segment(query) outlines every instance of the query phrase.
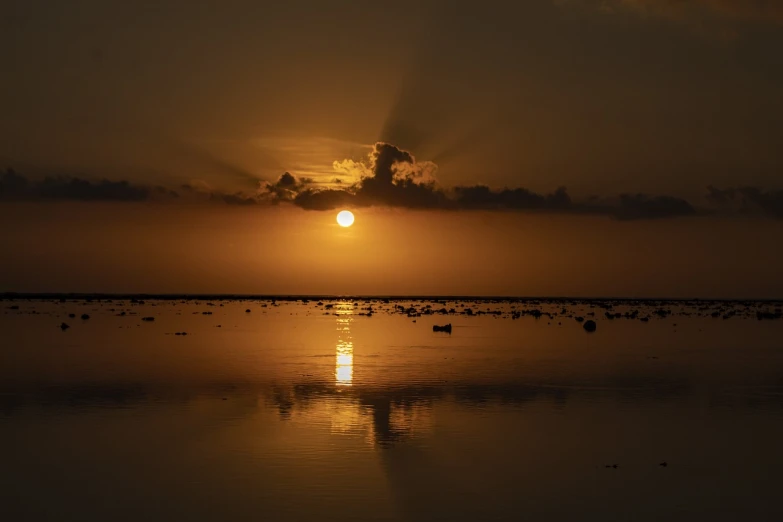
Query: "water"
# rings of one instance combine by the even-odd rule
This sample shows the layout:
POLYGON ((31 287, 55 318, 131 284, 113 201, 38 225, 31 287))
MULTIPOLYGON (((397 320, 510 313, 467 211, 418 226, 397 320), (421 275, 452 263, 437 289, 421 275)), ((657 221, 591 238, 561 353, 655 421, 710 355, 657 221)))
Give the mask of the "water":
POLYGON ((32 301, 2 301, 0 367, 0 519, 5 520, 154 521, 189 520, 389 520, 780 520, 783 516, 779 495, 783 465, 783 320, 757 320, 758 310, 775 316, 776 303, 614 303, 609 313, 639 312, 637 318, 606 319, 607 305, 593 302, 326 301, 318 303, 255 301, 32 301), (597 319, 598 331, 588 335, 573 316, 597 319), (453 324, 452 334, 432 332, 432 325, 453 324), (426 314, 428 310, 455 309, 455 315, 426 314))

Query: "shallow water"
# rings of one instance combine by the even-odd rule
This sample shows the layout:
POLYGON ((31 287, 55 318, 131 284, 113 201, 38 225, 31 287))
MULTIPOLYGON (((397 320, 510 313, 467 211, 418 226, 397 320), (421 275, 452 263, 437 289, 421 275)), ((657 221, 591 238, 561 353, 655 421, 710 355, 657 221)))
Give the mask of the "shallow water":
POLYGON ((783 320, 757 320, 757 311, 775 316, 776 303, 679 303, 352 301, 297 302, 245 301, 145 301, 3 301, 0 317, 3 345, 0 354, 0 517, 4 520, 322 520, 783 520, 783 504, 778 500, 783 454, 783 320), (598 332, 587 334, 575 317, 597 320, 598 332), (625 314, 638 309, 638 318, 606 319, 607 312, 625 314), (432 332, 433 324, 453 324, 452 334, 432 332), (456 313, 428 315, 442 308, 456 313))

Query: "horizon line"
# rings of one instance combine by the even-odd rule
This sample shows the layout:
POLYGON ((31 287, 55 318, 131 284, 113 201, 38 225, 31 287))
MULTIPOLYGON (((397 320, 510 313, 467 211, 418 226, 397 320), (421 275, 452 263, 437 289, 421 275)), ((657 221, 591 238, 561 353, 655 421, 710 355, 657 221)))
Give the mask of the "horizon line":
POLYGON ((773 298, 723 297, 624 297, 598 296, 587 297, 567 296, 517 296, 418 294, 405 295, 401 294, 246 294, 238 293, 189 293, 109 292, 9 292, 0 292, 0 300, 26 299, 31 300, 76 299, 108 299, 189 300, 265 300, 269 301, 338 300, 380 300, 397 301, 401 300, 432 301, 440 301, 444 300, 457 301, 540 301, 558 302, 563 301, 591 301, 658 302, 741 302, 745 301, 762 302, 783 302, 783 297, 773 298))

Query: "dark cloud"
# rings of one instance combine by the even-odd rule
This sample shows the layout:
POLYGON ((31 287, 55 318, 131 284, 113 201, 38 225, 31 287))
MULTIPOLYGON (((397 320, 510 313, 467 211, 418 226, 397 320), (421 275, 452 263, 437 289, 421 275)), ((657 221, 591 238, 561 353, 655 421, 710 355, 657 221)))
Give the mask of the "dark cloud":
MULTIPOLYGON (((288 178, 285 183, 293 190, 302 187, 295 196, 282 198, 308 210, 330 210, 348 206, 384 206, 425 209, 464 210, 512 210, 605 215, 619 220, 655 219, 695 215, 697 211, 688 201, 670 196, 654 196, 643 194, 625 194, 616 198, 579 202, 573 201, 564 186, 551 193, 537 193, 525 188, 504 188, 496 191, 485 185, 459 186, 449 191, 440 187, 434 177, 437 167, 433 162, 419 162, 408 152, 388 143, 379 142, 374 145, 367 163, 348 160, 334 164, 336 168, 361 179, 351 187, 322 189, 288 178)), ((273 195, 277 195, 282 178, 277 184, 268 186, 267 190, 273 195)))
POLYGON ((607 213, 614 218, 621 220, 658 219, 677 217, 690 216, 697 214, 696 209, 687 201, 683 199, 669 196, 652 196, 645 194, 621 194, 618 205, 606 207, 607 213))
POLYGON ((349 191, 345 190, 328 189, 320 190, 309 188, 296 195, 293 203, 302 208, 308 210, 329 210, 341 207, 364 206, 358 204, 359 201, 356 195, 349 191))
POLYGON ((438 166, 431 162, 420 162, 409 152, 387 143, 374 144, 366 162, 349 160, 335 163, 335 169, 358 180, 353 185, 346 182, 334 183, 330 186, 319 185, 309 178, 302 178, 285 171, 275 182, 261 182, 254 190, 229 193, 215 189, 202 182, 183 185, 177 191, 134 184, 127 181, 92 181, 74 177, 47 177, 35 182, 9 169, 0 175, 0 201, 45 201, 50 200, 95 201, 141 201, 179 198, 189 201, 214 202, 239 206, 291 204, 307 210, 323 211, 344 208, 379 206, 418 209, 508 211, 522 211, 605 216, 624 221, 675 218, 712 214, 716 212, 757 215, 783 219, 783 190, 767 190, 756 187, 723 188, 707 187, 707 207, 697 207, 687 200, 669 195, 623 194, 614 197, 598 196, 575 201, 563 186, 550 193, 538 193, 522 187, 493 189, 485 185, 461 186, 448 190, 441 187, 434 176, 438 166))
POLYGON ((575 208, 565 187, 561 187, 551 194, 538 194, 523 188, 510 189, 506 188, 495 192, 483 184, 469 187, 455 187, 454 192, 454 205, 458 208, 492 210, 508 209, 513 210, 556 210, 567 211, 575 208))
MULTIPOLYGON (((337 170, 359 178, 359 182, 344 188, 320 189, 313 186, 311 180, 301 179, 286 187, 286 191, 296 190, 296 196, 292 198, 285 194, 280 199, 288 200, 305 209, 326 210, 348 205, 357 206, 388 206, 408 208, 447 208, 453 203, 436 183, 434 176, 437 166, 430 162, 417 162, 410 153, 388 143, 379 142, 373 146, 366 163, 348 160, 334 164, 337 170)), ((276 196, 279 191, 279 182, 274 185, 267 185, 267 192, 276 196)))
POLYGON ((720 209, 748 214, 760 214, 776 218, 783 219, 783 190, 767 190, 757 187, 745 187, 721 189, 710 186, 708 190, 707 198, 710 203, 720 209))
POLYGON ((127 181, 113 181, 105 179, 96 181, 92 181, 79 178, 66 176, 46 177, 38 181, 31 181, 9 168, 0 178, 0 200, 7 201, 35 201, 42 200, 57 201, 61 200, 84 201, 142 201, 156 199, 177 197, 177 193, 162 187, 152 187, 132 184, 127 181))
POLYGON ((260 204, 261 200, 258 194, 241 192, 229 193, 214 189, 205 184, 185 184, 180 186, 180 191, 185 199, 189 201, 220 203, 231 205, 248 206, 260 204))
POLYGON ((240 193, 236 194, 229 194, 216 192, 212 192, 209 196, 210 201, 224 203, 230 205, 236 205, 245 206, 256 205, 259 203, 258 199, 250 196, 245 196, 240 193))
POLYGON ((284 172, 275 183, 264 183, 259 198, 266 199, 272 202, 287 201, 292 201, 296 198, 297 194, 305 190, 313 181, 308 178, 304 178, 298 179, 293 175, 288 172, 284 172))
POLYGON ((288 172, 281 175, 277 183, 278 186, 285 187, 291 187, 296 186, 297 182, 296 178, 288 172))
POLYGON ((245 206, 265 204, 278 204, 282 202, 293 202, 297 195, 305 192, 307 187, 314 182, 309 178, 297 178, 288 172, 284 172, 275 182, 260 182, 256 189, 249 191, 227 192, 213 188, 202 182, 182 185, 180 189, 188 198, 198 201, 206 201, 245 206))
POLYGON ((444 192, 439 189, 434 179, 434 172, 437 167, 430 162, 418 163, 410 153, 387 143, 380 142, 375 144, 369 156, 369 174, 362 177, 359 185, 355 192, 359 203, 365 205, 384 205, 411 208, 439 208, 446 205, 447 199, 444 192))

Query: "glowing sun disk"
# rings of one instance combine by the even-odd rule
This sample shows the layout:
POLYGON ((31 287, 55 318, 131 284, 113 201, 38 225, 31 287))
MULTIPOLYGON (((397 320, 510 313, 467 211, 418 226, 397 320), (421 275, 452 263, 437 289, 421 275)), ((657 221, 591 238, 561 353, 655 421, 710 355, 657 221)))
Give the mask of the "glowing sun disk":
POLYGON ((354 217, 353 213, 347 210, 342 210, 344 211, 339 212, 336 219, 338 224, 343 227, 350 227, 354 222, 354 217))

